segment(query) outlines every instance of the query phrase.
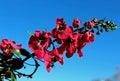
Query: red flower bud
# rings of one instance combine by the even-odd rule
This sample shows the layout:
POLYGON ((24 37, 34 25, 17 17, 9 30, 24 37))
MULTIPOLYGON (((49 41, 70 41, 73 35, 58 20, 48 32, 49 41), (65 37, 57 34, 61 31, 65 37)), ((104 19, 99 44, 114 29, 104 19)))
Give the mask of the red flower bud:
POLYGON ((75 27, 75 28, 80 26, 81 22, 78 18, 75 18, 73 21, 73 27, 75 27))
POLYGON ((64 24, 65 23, 63 18, 57 18, 56 21, 56 25, 64 24))
POLYGON ((92 21, 88 21, 88 26, 86 26, 90 29, 94 27, 94 22, 92 21))

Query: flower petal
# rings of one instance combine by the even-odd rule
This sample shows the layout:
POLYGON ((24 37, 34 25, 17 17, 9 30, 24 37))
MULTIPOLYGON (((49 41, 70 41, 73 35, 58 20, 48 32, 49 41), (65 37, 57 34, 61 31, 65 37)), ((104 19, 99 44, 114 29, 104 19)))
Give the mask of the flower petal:
POLYGON ((35 36, 38 37, 40 36, 40 31, 38 30, 35 31, 35 36))
POLYGON ((79 57, 82 57, 83 55, 82 50, 80 49, 78 49, 78 53, 79 57))
POLYGON ((48 65, 46 68, 47 72, 50 72, 51 70, 51 69, 48 65))
POLYGON ((38 59, 42 59, 43 58, 45 54, 44 50, 35 50, 34 52, 36 56, 38 59))
POLYGON ((22 48, 22 44, 14 46, 12 46, 14 50, 17 50, 22 48))

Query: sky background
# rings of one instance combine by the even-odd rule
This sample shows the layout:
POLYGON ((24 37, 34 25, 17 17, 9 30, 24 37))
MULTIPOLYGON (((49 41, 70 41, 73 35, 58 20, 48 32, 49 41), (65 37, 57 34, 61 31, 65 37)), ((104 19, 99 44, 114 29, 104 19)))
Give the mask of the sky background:
MULTIPOLYGON (((103 33, 99 36, 95 36, 95 40, 94 43, 87 45, 83 50, 84 56, 80 59, 76 53, 72 58, 68 59, 64 59, 65 63, 63 66, 58 63, 56 63, 54 68, 52 69, 50 73, 47 72, 44 65, 41 62, 41 66, 37 72, 33 77, 33 79, 21 78, 17 80, 20 81, 28 81, 26 80, 33 81, 91 81, 98 78, 103 79, 108 77, 112 77, 116 72, 116 71, 115 67, 120 66, 120 59, 119 61, 120 55, 120 42, 120 28, 119 30, 120 24, 120 0, 0 0, 0 40, 4 39, 2 38, 7 38, 11 40, 15 40, 18 44, 23 44, 23 48, 25 48, 29 50, 28 45, 29 35, 24 31, 28 30, 32 32, 33 32, 38 29, 39 30, 44 30, 51 31, 55 26, 55 22, 56 18, 60 18, 63 17, 68 25, 72 25, 71 24, 74 18, 79 18, 82 22, 83 23, 94 18, 103 19, 101 18, 106 18, 106 20, 111 20, 117 24, 118 28, 119 29, 115 31, 111 31, 107 33, 105 32, 103 33)), ((26 71, 27 72, 28 72, 33 69, 32 68, 26 71)))

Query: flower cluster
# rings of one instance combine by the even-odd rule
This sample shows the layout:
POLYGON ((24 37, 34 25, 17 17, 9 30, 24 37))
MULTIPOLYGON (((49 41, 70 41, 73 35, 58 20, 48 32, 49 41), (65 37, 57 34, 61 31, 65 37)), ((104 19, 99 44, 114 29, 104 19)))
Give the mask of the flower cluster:
MULTIPOLYGON (((64 52, 65 50, 66 52, 66 57, 68 58, 72 57, 75 53, 77 50, 77 52, 80 58, 81 57, 83 56, 82 49, 86 44, 91 43, 94 41, 94 28, 97 28, 97 30, 99 26, 103 27, 105 29, 116 29, 116 24, 115 26, 112 22, 111 25, 113 26, 110 26, 106 24, 105 24, 104 20, 97 20, 96 18, 85 23, 83 27, 80 28, 81 22, 78 18, 75 18, 72 23, 72 26, 67 25, 64 20, 63 18, 60 18, 56 19, 56 26, 51 32, 47 32, 43 31, 41 32, 38 30, 35 31, 34 35, 31 36, 28 45, 29 43, 29 48, 33 51, 38 59, 43 60, 45 65, 48 72, 50 72, 50 67, 53 67, 54 63, 57 61, 61 63, 62 64, 64 63, 62 55, 64 52), (53 47, 53 49, 49 51, 48 49, 52 43, 53 47), (59 47, 55 47, 54 42, 58 42, 57 43, 59 47), (104 24, 104 27, 103 25, 104 24), (105 26, 106 25, 106 28, 105 26)), ((99 31, 99 29, 97 33, 98 35, 99 31)))
POLYGON ((81 22, 78 18, 75 18, 73 21, 73 26, 68 26, 65 22, 63 18, 58 18, 56 21, 56 28, 53 29, 52 32, 47 32, 43 31, 41 32, 38 30, 35 31, 34 35, 31 36, 28 45, 29 43, 29 48, 33 51, 38 59, 43 59, 44 61, 44 63, 48 72, 50 72, 50 67, 52 67, 56 61, 58 61, 62 64, 64 63, 62 55, 64 52, 65 50, 66 52, 66 57, 70 58, 70 57, 74 56, 73 55, 76 51, 77 50, 79 57, 83 56, 83 54, 81 50, 86 44, 91 43, 94 41, 94 35, 93 33, 88 31, 82 34, 74 31, 74 28, 78 28, 80 26, 81 22), (50 50, 49 52, 48 48, 49 48, 51 43, 53 43, 52 38, 56 39, 57 44, 60 44, 60 46, 56 48, 54 47, 51 52, 50 50))
POLYGON ((72 25, 67 25, 63 18, 57 18, 56 20, 56 24, 55 28, 53 28, 51 32, 36 30, 34 34, 30 33, 32 32, 27 32, 30 34, 30 38, 28 42, 28 46, 32 51, 32 53, 28 52, 26 49, 22 48, 22 44, 16 45, 16 42, 11 40, 5 39, 3 39, 0 43, 0 51, 1 49, 0 56, 0 80, 3 78, 1 77, 10 78, 10 76, 12 81, 16 81, 16 75, 18 75, 18 77, 22 76, 26 76, 30 78, 32 78, 33 75, 37 70, 39 66, 39 64, 38 60, 39 60, 44 63, 45 66, 47 71, 50 72, 55 63, 58 62, 62 65, 64 64, 63 54, 65 53, 67 58, 71 58, 73 55, 77 53, 79 57, 81 57, 83 56, 82 49, 84 46, 90 43, 94 42, 94 33, 96 33, 98 35, 103 32, 104 29, 107 33, 110 30, 116 30, 117 26, 113 23, 114 22, 108 21, 103 20, 105 19, 99 20, 95 18, 84 23, 82 27, 81 24, 82 24, 81 21, 77 18, 75 18, 72 23, 72 25), (26 74, 18 71, 16 71, 22 68, 28 59, 32 58, 34 61, 35 65, 27 64, 35 67, 34 71, 30 74, 26 74), (23 56, 24 56, 24 58, 20 57, 23 56))
POLYGON ((21 43, 20 45, 16 45, 15 46, 16 42, 11 40, 5 39, 3 39, 0 44, 0 48, 3 52, 6 57, 11 58, 13 56, 13 52, 12 54, 11 50, 18 50, 22 48, 22 47, 21 43))

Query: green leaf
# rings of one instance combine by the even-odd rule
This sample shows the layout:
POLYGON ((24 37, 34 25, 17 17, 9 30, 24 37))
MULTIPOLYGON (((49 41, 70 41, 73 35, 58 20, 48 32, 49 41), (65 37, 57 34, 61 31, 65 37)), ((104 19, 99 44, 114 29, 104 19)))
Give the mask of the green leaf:
POLYGON ((11 81, 16 81, 16 79, 15 75, 11 70, 11 81))
POLYGON ((19 56, 22 56, 22 53, 21 55, 20 50, 15 50, 11 49, 11 52, 19 56))
POLYGON ((26 31, 31 37, 33 34, 33 33, 27 30, 26 31))
POLYGON ((24 56, 29 56, 30 54, 27 50, 22 48, 21 50, 20 48, 20 53, 24 56))

